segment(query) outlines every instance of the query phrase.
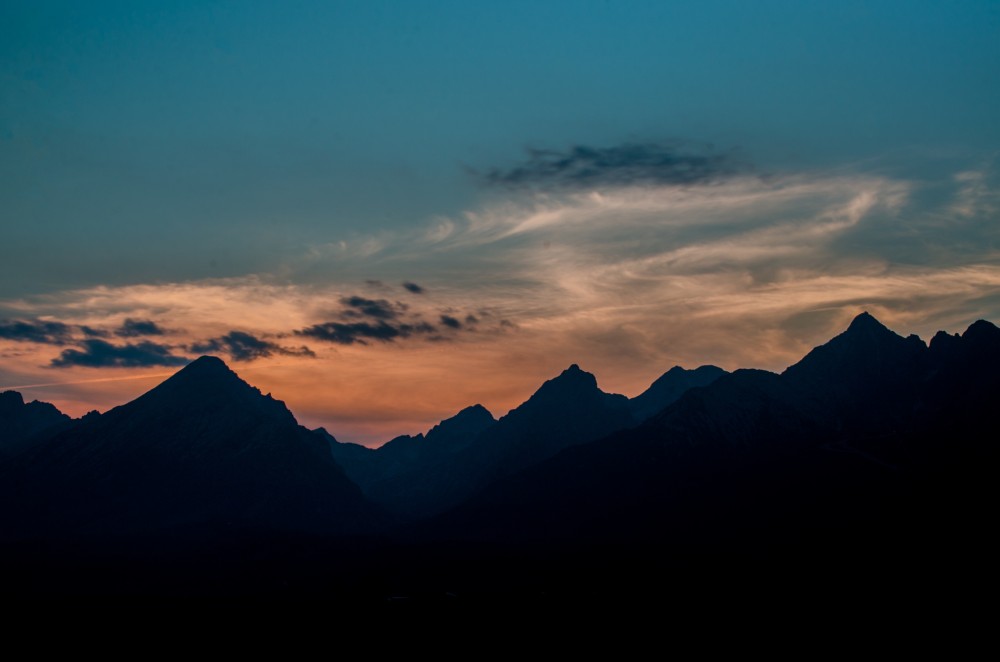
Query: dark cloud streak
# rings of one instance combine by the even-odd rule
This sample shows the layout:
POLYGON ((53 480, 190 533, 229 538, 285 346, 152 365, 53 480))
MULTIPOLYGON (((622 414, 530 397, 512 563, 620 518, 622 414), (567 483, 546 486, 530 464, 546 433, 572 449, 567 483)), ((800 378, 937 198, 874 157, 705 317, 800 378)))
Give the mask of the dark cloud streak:
POLYGON ((401 311, 405 310, 405 305, 398 303, 394 304, 384 299, 379 299, 375 300, 355 295, 348 297, 341 298, 341 303, 350 310, 344 312, 349 316, 365 316, 382 320, 392 320, 398 318, 401 311))
POLYGON ((68 344, 73 341, 73 333, 74 327, 60 322, 48 321, 5 320, 0 322, 0 338, 14 341, 61 345, 68 344))
MULTIPOLYGON (((371 299, 355 295, 340 298, 343 309, 332 314, 339 316, 339 320, 324 321, 292 332, 296 335, 342 345, 367 345, 371 343, 390 343, 409 338, 418 338, 431 341, 444 341, 453 340, 457 333, 475 332, 480 322, 479 316, 450 308, 434 312, 437 322, 433 323, 426 321, 424 315, 431 315, 429 310, 412 309, 410 305, 398 301, 393 302, 383 299, 371 299)), ((415 283, 408 281, 403 284, 410 292, 421 293, 425 290, 415 283)), ((477 311, 484 317, 490 317, 488 310, 477 311)))
POLYGON ((126 367, 183 366, 191 360, 185 357, 174 355, 171 346, 145 341, 136 344, 114 345, 101 339, 89 339, 81 342, 82 349, 65 349, 58 358, 51 360, 51 365, 55 367, 81 366, 88 367, 126 367))
POLYGON ((128 318, 123 323, 115 332, 115 336, 124 337, 160 336, 165 334, 165 330, 152 320, 135 320, 128 318))
POLYGON ((646 184, 675 185, 708 184, 740 172, 745 169, 733 159, 733 155, 716 153, 709 148, 698 148, 680 143, 627 143, 605 148, 576 145, 564 151, 528 149, 528 160, 510 169, 494 168, 478 175, 486 184, 517 188, 581 188, 598 186, 646 184))
POLYGON ((80 325, 79 328, 82 333, 87 337, 92 338, 107 338, 110 334, 106 331, 102 329, 98 329, 84 325, 80 325))
POLYGON ((285 347, 241 331, 231 331, 226 335, 191 345, 190 351, 202 354, 207 353, 225 352, 235 361, 243 362, 278 355, 315 357, 315 353, 306 346, 295 348, 285 347))
POLYGON ((435 333, 436 329, 431 325, 425 322, 419 322, 414 324, 402 323, 390 323, 383 320, 375 323, 363 322, 350 323, 328 322, 314 325, 294 332, 298 335, 312 337, 317 339, 344 345, 356 344, 368 344, 366 340, 371 340, 383 342, 392 342, 399 338, 407 338, 414 335, 435 333))
POLYGON ((425 288, 414 282, 406 281, 408 282, 401 283, 403 287, 410 292, 416 294, 422 294, 425 292, 425 288))
POLYGON ((123 338, 133 338, 165 335, 166 331, 154 321, 127 319, 117 328, 111 331, 86 325, 77 325, 54 321, 35 320, 0 320, 0 339, 4 339, 43 344, 65 345, 78 343, 81 335, 85 338, 107 338, 113 335, 123 338))

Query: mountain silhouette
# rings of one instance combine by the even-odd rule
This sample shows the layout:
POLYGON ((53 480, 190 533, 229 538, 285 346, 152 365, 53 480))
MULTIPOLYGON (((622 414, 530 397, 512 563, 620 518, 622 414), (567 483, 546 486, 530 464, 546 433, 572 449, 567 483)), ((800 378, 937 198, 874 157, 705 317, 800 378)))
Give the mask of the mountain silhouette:
POLYGON ((318 430, 330 444, 331 450, 335 459, 349 477, 367 492, 371 492, 374 485, 392 480, 399 475, 409 472, 419 472, 470 446, 482 431, 497 422, 486 408, 477 404, 464 409, 455 415, 438 423, 427 434, 407 435, 396 437, 378 448, 374 449, 351 443, 340 443, 324 430, 318 430))
POLYGON ((225 531, 297 531, 335 533, 366 531, 378 523, 379 516, 330 456, 327 446, 315 435, 300 427, 283 403, 246 384, 217 357, 201 357, 137 399, 65 431, 17 456, 8 468, 4 492, 23 506, 4 526, 7 533, 57 538, 72 537, 92 539, 108 536, 184 537, 186 530, 210 537, 225 531))
POLYGON ((654 381, 648 389, 629 401, 629 408, 636 423, 644 421, 679 399, 689 389, 697 387, 707 386, 727 372, 715 366, 706 365, 693 370, 689 370, 676 366, 654 381))
POLYGON ((396 512, 411 516, 422 516, 449 508, 488 484, 492 480, 536 463, 570 446, 594 440, 633 424, 628 399, 621 395, 605 393, 598 388, 596 378, 573 364, 556 377, 545 382, 529 399, 483 430, 465 447, 417 470, 407 471, 371 484, 366 492, 371 498, 396 512))
POLYGON ((865 312, 834 337, 779 374, 761 370, 671 369, 633 400, 601 391, 594 376, 572 365, 498 420, 475 404, 420 435, 398 437, 377 450, 339 442, 325 430, 306 431, 283 404, 245 383, 219 359, 203 356, 131 403, 73 421, 45 403, 26 403, 17 392, 0 393, 0 550, 29 594, 40 581, 57 595, 72 581, 85 594, 102 591, 109 576, 127 593, 141 580, 159 577, 156 593, 184 586, 195 592, 300 592, 381 599, 397 594, 508 596, 515 605, 526 595, 563 596, 568 604, 584 595, 715 595, 737 580, 758 579, 757 591, 795 585, 822 597, 836 586, 883 587, 919 578, 922 592, 935 582, 974 581, 994 562, 990 538, 996 459, 992 432, 1000 386, 1000 328, 980 319, 961 334, 936 333, 928 345, 915 336, 902 337, 865 312))
POLYGON ((424 524, 423 536, 571 549, 588 544, 636 544, 665 553, 709 558, 722 550, 749 558, 783 558, 796 569, 810 554, 848 564, 860 544, 871 552, 865 563, 889 563, 903 553, 914 569, 936 557, 954 559, 954 544, 975 561, 984 551, 981 522, 989 518, 989 488, 995 460, 994 444, 984 434, 1000 389, 1000 330, 987 322, 976 322, 961 336, 937 335, 929 348, 914 337, 902 338, 865 313, 854 320, 848 329, 781 374, 742 369, 688 393, 643 424, 596 441, 569 448, 542 463, 498 480, 461 506, 424 524), (788 550, 798 550, 792 558, 781 556, 788 550))
POLYGON ((786 369, 781 380, 803 397, 812 398, 816 407, 823 409, 836 420, 829 423, 893 426, 908 416, 907 408, 916 396, 920 375, 926 372, 927 346, 916 336, 904 338, 885 327, 866 311, 855 318, 846 331, 808 353, 802 360, 786 369))
POLYGON ((72 418, 61 412, 52 404, 38 401, 25 403, 21 394, 15 391, 0 392, 0 456, 17 454, 25 447, 54 435, 72 425, 72 418))
POLYGON ((332 444, 333 454, 345 471, 372 499, 399 513, 411 516, 422 516, 443 510, 483 487, 495 478, 532 465, 567 447, 596 439, 644 420, 676 400, 689 389, 709 384, 726 372, 714 366, 703 366, 693 371, 675 367, 660 377, 644 392, 631 400, 601 391, 594 376, 573 364, 556 377, 547 381, 525 402, 497 421, 480 405, 469 407, 424 435, 397 437, 375 450, 352 444, 332 444))

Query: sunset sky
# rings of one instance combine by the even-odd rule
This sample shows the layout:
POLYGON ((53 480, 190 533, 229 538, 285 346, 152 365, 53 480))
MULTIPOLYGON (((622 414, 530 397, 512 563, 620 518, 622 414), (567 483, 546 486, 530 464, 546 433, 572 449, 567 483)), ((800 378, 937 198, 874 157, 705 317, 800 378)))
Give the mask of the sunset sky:
POLYGON ((542 2, 67 2, 15 0, 0 4, 0 390, 14 388, 76 416, 132 400, 201 353, 219 354, 248 382, 285 401, 303 425, 324 426, 339 439, 376 444, 402 433, 416 433, 478 401, 499 417, 573 362, 595 374, 602 389, 635 396, 671 366, 782 369, 867 310, 899 333, 960 332, 978 318, 1000 322, 1000 4, 992 0, 787 2, 701 1, 542 2))

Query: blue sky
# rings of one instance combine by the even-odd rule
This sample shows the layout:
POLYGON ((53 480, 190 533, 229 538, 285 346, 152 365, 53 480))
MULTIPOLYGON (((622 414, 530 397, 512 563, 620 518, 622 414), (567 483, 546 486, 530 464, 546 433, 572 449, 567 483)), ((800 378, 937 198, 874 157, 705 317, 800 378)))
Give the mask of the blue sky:
MULTIPOLYGON (((4 2, 0 21, 0 321, 124 324, 125 319, 155 321, 177 335, 153 338, 181 357, 235 330, 292 349, 309 340, 313 357, 277 354, 298 366, 275 385, 349 364, 348 350, 394 379, 446 366, 426 334, 325 349, 299 332, 351 312, 341 302, 354 295, 403 305, 428 322, 486 310, 498 320, 490 328, 448 339, 448 353, 495 375, 499 365, 528 372, 480 395, 501 408, 515 403, 529 383, 571 362, 593 360, 612 387, 633 391, 676 363, 701 361, 778 368, 805 344, 822 340, 860 308, 872 308, 910 332, 924 333, 998 315, 997 157, 1000 146, 1000 8, 997 2, 87 2, 4 2), (274 309, 260 319, 213 315, 222 301, 299 301, 287 324, 276 324, 274 309), (757 351, 725 344, 730 327, 750 324, 757 351), (680 182, 677 168, 703 159, 719 168, 680 182), (677 294, 682 278, 699 300, 719 302, 696 310, 677 294), (796 306, 758 306, 765 286, 796 306), (691 322, 664 336, 662 318, 691 322), (399 287, 407 280, 427 288, 423 298, 399 287), (706 327, 713 346, 694 342, 706 327), (503 174, 526 173, 514 186, 503 174)), ((122 383, 139 389, 134 367, 54 364, 66 347, 89 352, 81 337, 62 347, 9 337, 0 386, 128 376, 122 383)), ((420 403, 391 419, 402 430, 448 413, 420 403)), ((344 421, 349 406, 308 402, 299 407, 314 421, 344 421)), ((64 389, 37 394, 74 408, 107 403, 64 389)), ((289 368, 264 369, 269 356, 259 356, 260 380, 289 368)), ((456 396, 438 409, 465 404, 456 396)))

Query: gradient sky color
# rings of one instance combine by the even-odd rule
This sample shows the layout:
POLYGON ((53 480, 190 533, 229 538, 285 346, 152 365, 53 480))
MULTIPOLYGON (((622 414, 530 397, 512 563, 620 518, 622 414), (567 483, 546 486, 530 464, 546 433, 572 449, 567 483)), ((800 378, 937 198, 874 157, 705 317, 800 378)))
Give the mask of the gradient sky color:
POLYGON ((976 319, 1000 320, 1000 5, 994 2, 911 2, 774 2, 7 2, 0 6, 0 388, 16 388, 76 415, 128 401, 199 353, 218 353, 250 382, 284 400, 303 423, 367 444, 418 431, 476 401, 500 415, 572 362, 596 374, 603 388, 633 396, 674 364, 781 369, 866 309, 901 333, 959 332, 976 319))

